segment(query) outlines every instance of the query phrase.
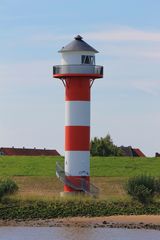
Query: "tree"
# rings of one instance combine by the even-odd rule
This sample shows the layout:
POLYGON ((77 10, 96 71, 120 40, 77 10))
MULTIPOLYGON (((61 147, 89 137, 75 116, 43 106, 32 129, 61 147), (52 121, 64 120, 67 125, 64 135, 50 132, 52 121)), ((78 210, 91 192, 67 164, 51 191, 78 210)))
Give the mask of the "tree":
POLYGON ((91 155, 94 156, 121 156, 123 155, 121 149, 115 145, 114 145, 112 140, 109 134, 108 134, 103 138, 99 138, 95 137, 92 141, 91 139, 91 155))

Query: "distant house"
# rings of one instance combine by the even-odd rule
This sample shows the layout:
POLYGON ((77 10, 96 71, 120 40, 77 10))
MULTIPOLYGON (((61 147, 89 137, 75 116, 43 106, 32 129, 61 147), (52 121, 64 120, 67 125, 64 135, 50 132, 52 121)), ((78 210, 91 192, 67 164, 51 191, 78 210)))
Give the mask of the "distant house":
POLYGON ((138 148, 133 148, 130 146, 126 147, 122 146, 120 147, 124 155, 124 156, 139 157, 146 157, 144 153, 138 148))
POLYGON ((133 148, 133 156, 136 157, 146 157, 144 153, 138 148, 133 148))
POLYGON ((60 156, 60 154, 55 150, 44 149, 40 149, 32 148, 34 149, 26 148, 16 148, 12 147, 12 148, 1 147, 0 150, 0 155, 15 156, 60 156))
POLYGON ((155 157, 160 157, 160 153, 156 152, 155 155, 155 157))

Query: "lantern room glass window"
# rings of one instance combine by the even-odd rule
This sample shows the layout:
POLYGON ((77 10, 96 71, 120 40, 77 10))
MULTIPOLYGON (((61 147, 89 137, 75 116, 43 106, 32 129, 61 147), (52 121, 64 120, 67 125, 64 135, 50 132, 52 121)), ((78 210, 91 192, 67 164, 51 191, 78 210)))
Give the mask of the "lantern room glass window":
POLYGON ((82 54, 81 59, 82 64, 91 64, 95 65, 95 56, 83 55, 82 54))

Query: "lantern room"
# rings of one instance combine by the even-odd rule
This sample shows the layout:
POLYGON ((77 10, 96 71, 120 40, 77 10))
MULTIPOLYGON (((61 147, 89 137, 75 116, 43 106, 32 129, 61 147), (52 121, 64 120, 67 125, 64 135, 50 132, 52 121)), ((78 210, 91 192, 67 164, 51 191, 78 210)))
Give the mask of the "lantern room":
POLYGON ((85 42, 82 37, 79 35, 74 38, 74 40, 60 50, 59 53, 61 53, 61 65, 54 66, 53 71, 54 78, 55 77, 60 78, 60 76, 64 77, 67 74, 91 74, 96 75, 95 78, 97 78, 102 77, 103 73, 103 67, 101 66, 96 66, 95 55, 98 51, 85 42))

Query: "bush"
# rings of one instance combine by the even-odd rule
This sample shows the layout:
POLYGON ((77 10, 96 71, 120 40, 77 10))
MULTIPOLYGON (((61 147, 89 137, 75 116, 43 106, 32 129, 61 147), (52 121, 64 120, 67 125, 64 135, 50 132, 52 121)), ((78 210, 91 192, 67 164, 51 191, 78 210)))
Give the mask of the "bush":
POLYGON ((159 196, 160 192, 160 178, 158 178, 155 180, 155 184, 156 192, 159 196))
POLYGON ((4 180, 0 180, 0 198, 1 200, 3 196, 15 193, 17 190, 18 192, 18 187, 17 185, 13 180, 9 179, 2 179, 4 180))
POLYGON ((139 176, 133 177, 129 179, 126 185, 126 189, 128 194, 134 199, 137 200, 143 204, 147 204, 153 201, 153 197, 155 196, 156 192, 156 179, 153 177, 146 175, 141 175, 139 176))

